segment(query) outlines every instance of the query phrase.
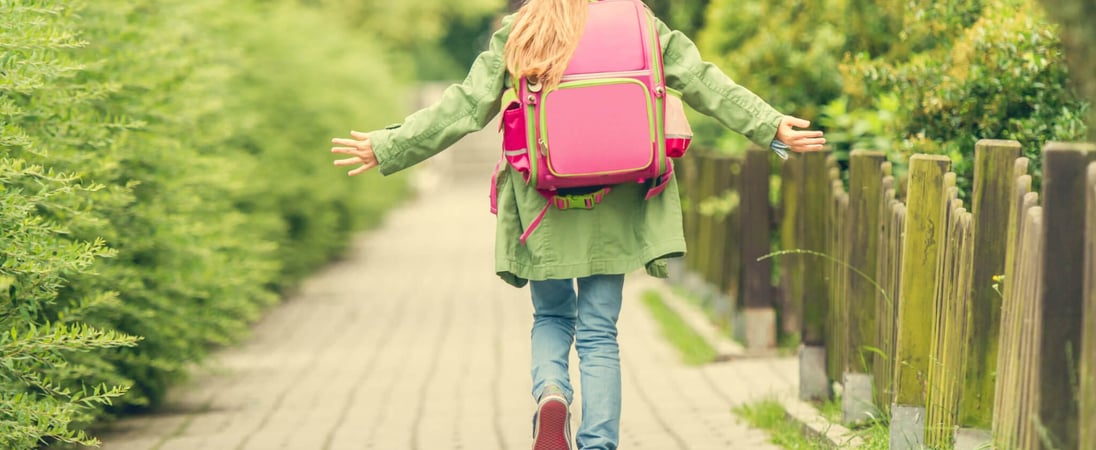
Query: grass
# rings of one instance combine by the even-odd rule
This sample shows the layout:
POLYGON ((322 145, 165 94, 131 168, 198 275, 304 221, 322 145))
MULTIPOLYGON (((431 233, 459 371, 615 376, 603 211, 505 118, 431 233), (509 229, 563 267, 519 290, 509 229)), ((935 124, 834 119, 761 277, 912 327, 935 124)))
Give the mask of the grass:
MULTIPOLYGON (((829 450, 838 448, 820 437, 805 433, 798 422, 789 419, 782 405, 777 400, 769 398, 737 407, 733 411, 751 426, 770 433, 772 443, 790 450, 829 450)), ((867 450, 885 450, 889 448, 890 431, 884 422, 875 422, 853 430, 853 434, 863 440, 863 445, 857 448, 867 450)), ((841 416, 840 399, 816 405, 825 419, 831 422, 839 421, 841 416)))
POLYGON ((808 436, 802 429, 799 423, 789 420, 782 405, 776 399, 766 399, 734 408, 734 412, 752 427, 769 432, 771 436, 770 442, 790 450, 830 450, 835 448, 819 437, 808 436))
POLYGON ((692 365, 699 365, 711 362, 715 360, 717 353, 713 347, 690 327, 680 316, 667 306, 659 294, 654 291, 647 291, 642 294, 642 300, 659 324, 664 336, 679 351, 685 364, 692 365))

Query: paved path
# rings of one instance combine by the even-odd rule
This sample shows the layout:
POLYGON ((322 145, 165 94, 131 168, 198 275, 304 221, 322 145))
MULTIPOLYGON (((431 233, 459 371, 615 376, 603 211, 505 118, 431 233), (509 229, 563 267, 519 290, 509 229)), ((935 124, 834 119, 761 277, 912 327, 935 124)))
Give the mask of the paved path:
MULTIPOLYGON (((382 228, 359 238, 347 258, 311 278, 281 306, 271 311, 256 327, 251 340, 219 353, 186 384, 173 390, 164 411, 119 422, 103 437, 105 450, 248 449, 529 449, 533 403, 529 375, 529 330, 532 312, 527 290, 510 288, 493 274, 493 217, 487 211, 486 178, 472 177, 475 181, 431 189, 391 215, 382 228)), ((623 370, 622 449, 775 449, 763 434, 738 424, 730 408, 775 392, 793 392, 797 370, 793 359, 749 360, 690 368, 682 365, 637 297, 654 279, 638 274, 628 276, 620 328, 623 370)))

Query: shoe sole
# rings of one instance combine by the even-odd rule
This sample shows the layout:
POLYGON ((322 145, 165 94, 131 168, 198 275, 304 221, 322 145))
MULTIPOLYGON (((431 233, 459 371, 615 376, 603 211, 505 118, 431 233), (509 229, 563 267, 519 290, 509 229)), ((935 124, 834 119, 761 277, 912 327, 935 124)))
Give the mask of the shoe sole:
POLYGON ((567 404, 557 400, 550 400, 543 403, 538 412, 537 434, 534 440, 533 450, 571 450, 566 433, 566 429, 569 425, 567 404))

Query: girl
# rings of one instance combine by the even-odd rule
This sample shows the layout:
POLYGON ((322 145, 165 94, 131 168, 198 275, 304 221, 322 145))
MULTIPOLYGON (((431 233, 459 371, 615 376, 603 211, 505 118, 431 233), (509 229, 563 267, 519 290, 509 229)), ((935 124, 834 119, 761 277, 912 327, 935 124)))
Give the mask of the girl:
MULTIPOLYGON (((568 372, 568 356, 573 343, 580 358, 583 420, 576 438, 579 449, 617 449, 621 406, 621 379, 616 325, 621 306, 624 274, 644 266, 650 275, 666 277, 665 258, 682 256, 685 251, 678 191, 674 179, 662 194, 644 201, 645 186, 635 183, 615 186, 597 207, 587 210, 550 211, 524 245, 518 238, 545 206, 545 199, 508 167, 497 177, 498 211, 496 235, 496 273, 505 281, 520 288, 529 282, 534 312, 531 336, 533 395, 538 404, 534 418, 534 450, 570 450, 569 407, 573 394, 568 372)), ((402 124, 369 133, 351 132, 351 138, 335 138, 331 152, 350 156, 334 162, 338 166, 357 166, 348 173, 353 177, 378 166, 384 175, 408 168, 444 150, 466 134, 483 128, 498 114, 507 78, 536 77, 546 91, 558 85, 585 27, 588 0, 529 0, 514 14, 503 19, 487 50, 478 56, 464 81, 449 87, 438 102, 407 117, 402 124)), ((680 91, 685 102, 759 145, 799 152, 821 150, 825 141, 820 131, 795 130, 810 126, 807 121, 779 113, 753 93, 733 82, 714 65, 703 61, 690 39, 654 18, 662 47, 667 86, 680 91)))

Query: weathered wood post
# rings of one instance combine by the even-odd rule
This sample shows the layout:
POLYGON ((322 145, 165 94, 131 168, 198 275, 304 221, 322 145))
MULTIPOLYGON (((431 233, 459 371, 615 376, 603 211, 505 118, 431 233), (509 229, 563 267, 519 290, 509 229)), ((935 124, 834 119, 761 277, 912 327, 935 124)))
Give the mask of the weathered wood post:
POLYGON ((1013 171, 1014 181, 1010 190, 1010 207, 1006 254, 1005 273, 1001 288, 1004 297, 1001 309, 1001 327, 998 350, 999 356, 996 367, 996 374, 993 421, 994 443, 1003 450, 1011 449, 1012 441, 1006 438, 1015 436, 1019 420, 1017 414, 1016 389, 1019 384, 1017 377, 1018 355, 1021 340, 1020 327, 1021 316, 1019 307, 1016 303, 1018 274, 1024 270, 1020 252, 1023 235, 1023 227, 1029 210, 1037 205, 1038 193, 1031 192, 1032 186, 1032 178, 1028 173, 1029 159, 1020 158, 1015 161, 1013 171))
POLYGON ((737 266, 730 255, 735 254, 735 248, 740 245, 739 229, 733 225, 738 213, 737 189, 739 174, 735 169, 737 158, 723 155, 714 157, 711 163, 715 169, 715 192, 714 197, 720 205, 726 207, 716 212, 712 219, 711 239, 705 244, 715 250, 711 254, 709 279, 713 290, 711 307, 721 326, 727 326, 733 321, 735 310, 735 295, 727 287, 731 279, 738 276, 737 266))
POLYGON ((897 302, 899 289, 906 206, 896 198, 896 180, 888 174, 884 181, 884 193, 883 216, 879 262, 876 273, 876 278, 883 290, 877 294, 877 327, 879 350, 874 356, 873 376, 876 404, 884 415, 889 415, 891 403, 893 399, 893 384, 895 345, 897 322, 897 302))
MULTIPOLYGON (((868 279, 854 271, 848 275, 847 299, 846 303, 849 321, 849 333, 845 355, 843 382, 844 390, 842 400, 843 422, 854 423, 865 421, 878 416, 873 399, 873 386, 871 372, 873 357, 870 349, 878 348, 876 321, 877 289, 875 280, 868 279)), ((853 238, 849 240, 849 253, 847 263, 862 274, 874 274, 878 264, 881 218, 883 198, 883 165, 886 161, 886 154, 879 152, 857 151, 850 154, 849 196, 849 232, 853 238)))
POLYGON ((974 248, 974 262, 969 315, 969 335, 964 346, 966 366, 958 412, 960 429, 956 437, 956 445, 959 450, 982 447, 990 441, 995 386, 993 376, 996 371, 1001 317, 1001 294, 993 288, 994 277, 1005 273, 1006 251, 1011 242, 1001 237, 1009 235, 1009 217, 1013 203, 1011 196, 1015 177, 1013 172, 1016 159, 1020 156, 1021 146, 1015 141, 981 140, 976 145, 973 192, 974 248))
MULTIPOLYGON (((727 160, 731 191, 730 199, 732 204, 731 210, 724 222, 729 238, 725 241, 722 250, 724 256, 722 284, 719 288, 729 300, 726 311, 719 312, 730 321, 736 320, 741 310, 743 277, 743 237, 742 222, 743 212, 741 203, 744 166, 744 162, 741 157, 735 156, 727 160)), ((733 331, 737 334, 741 341, 745 341, 743 327, 733 326, 733 331)))
POLYGON ((713 252, 718 252, 718 249, 712 249, 710 245, 713 223, 710 209, 705 206, 712 202, 712 198, 715 194, 715 187, 714 182, 716 169, 713 163, 713 159, 710 154, 701 154, 696 160, 697 187, 696 191, 697 215, 696 233, 695 244, 693 248, 695 269, 698 278, 691 290, 695 292, 705 292, 710 285, 709 275, 711 256, 713 252))
MULTIPOLYGON (((689 192, 687 183, 688 173, 686 158, 679 158, 672 161, 674 168, 674 175, 678 188, 678 193, 681 204, 682 221, 683 229, 683 236, 688 245, 690 239, 688 230, 690 207, 688 199, 689 192)), ((667 260, 668 281, 675 285, 679 285, 683 284, 687 265, 686 260, 688 256, 680 258, 671 258, 667 260)))
POLYGON ((1096 443, 1096 162, 1088 166, 1087 181, 1087 215, 1085 231, 1086 264, 1085 285, 1084 329, 1081 384, 1081 397, 1080 401, 1081 411, 1080 422, 1082 426, 1079 443, 1096 443))
POLYGON ((947 189, 946 234, 937 265, 938 272, 934 318, 930 332, 932 337, 927 392, 927 406, 925 442, 930 448, 951 448, 953 441, 964 354, 962 347, 967 317, 968 295, 970 290, 972 245, 972 217, 958 197, 955 174, 950 172, 944 176, 947 189))
POLYGON ((697 234, 699 201, 697 193, 699 184, 697 181, 699 173, 698 152, 694 151, 689 153, 678 162, 679 179, 683 187, 683 225, 687 246, 687 251, 685 259, 685 263, 688 273, 696 270, 696 254, 695 250, 697 245, 696 238, 697 234))
POLYGON ((745 169, 742 175, 741 207, 742 243, 744 277, 743 296, 745 309, 744 314, 746 329, 746 347, 751 350, 773 349, 776 345, 776 317, 772 299, 773 291, 771 283, 771 259, 758 260, 770 252, 771 208, 769 201, 770 151, 752 147, 746 153, 745 169))
POLYGON ((944 177, 950 167, 950 161, 946 156, 932 155, 914 155, 910 160, 910 167, 902 270, 898 306, 898 323, 894 385, 895 393, 891 409, 892 414, 890 448, 894 450, 919 450, 924 443, 925 407, 925 383, 930 363, 932 319, 935 315, 935 293, 937 282, 937 267, 945 230, 945 192, 944 177))
MULTIPOLYGON (((1013 377, 1015 385, 1004 387, 1011 390, 1014 417, 1012 422, 1007 424, 1012 429, 1010 433, 999 433, 995 438, 1004 438, 1004 443, 999 444, 1002 450, 1025 450, 1038 448, 1039 432, 1037 428, 1039 376, 1039 337, 1042 333, 1041 308, 1039 299, 1043 274, 1044 232, 1042 207, 1034 206, 1028 210, 1021 229, 1021 243, 1017 258, 1018 268, 1009 288, 1008 304, 1015 308, 1017 319, 1018 346, 1013 356, 1016 360, 1013 377)), ((1025 200, 1036 197, 1036 193, 1030 193, 1025 200)))
MULTIPOLYGON (((1082 337, 1084 254, 1082 242, 1085 229, 1084 192, 1087 163, 1096 158, 1096 145, 1080 144, 1050 143, 1044 149, 1043 209, 1044 239, 1044 273, 1041 292, 1043 329, 1041 336, 1039 371, 1038 410, 1039 424, 1043 427, 1050 442, 1057 449, 1079 449, 1079 421, 1076 397, 1077 388, 1071 380, 1078 380, 1082 337)), ((1042 445, 1049 450, 1052 446, 1042 445)))
POLYGON ((827 363, 827 371, 831 380, 843 380, 845 365, 848 336, 847 284, 849 273, 846 263, 849 255, 849 198, 841 179, 841 172, 835 159, 831 157, 827 162, 830 181, 829 192, 829 236, 825 253, 834 259, 827 267, 827 285, 830 292, 826 327, 827 363))
MULTIPOLYGON (((800 382, 800 398, 805 400, 827 399, 832 396, 830 378, 826 369, 826 324, 830 300, 826 277, 829 262, 819 257, 806 255, 792 258, 800 259, 804 295, 801 340, 802 345, 799 352, 800 382)), ((801 160, 803 176, 800 224, 799 249, 825 254, 831 223, 829 219, 830 181, 827 161, 829 157, 828 152, 814 152, 801 155, 795 158, 801 160)))
MULTIPOLYGON (((717 249, 723 248, 728 237, 728 230, 725 224, 728 211, 724 211, 720 208, 713 208, 712 214, 709 218, 710 228, 708 238, 702 245, 715 249, 708 254, 707 269, 704 275, 711 285, 717 287, 722 286, 724 275, 724 263, 725 255, 717 249)), ((731 177, 729 171, 729 157, 721 155, 713 155, 708 164, 711 168, 710 174, 711 192, 710 201, 714 204, 720 204, 722 199, 728 195, 731 188, 731 177)))
MULTIPOLYGON (((800 249, 800 237, 803 227, 802 220, 804 181, 803 177, 804 157, 795 157, 783 161, 781 166, 780 237, 780 249, 785 250, 800 249)), ((803 257, 799 255, 790 255, 781 258, 780 263, 782 274, 780 278, 782 284, 781 329, 785 334, 801 334, 804 295, 803 284, 803 257)))

